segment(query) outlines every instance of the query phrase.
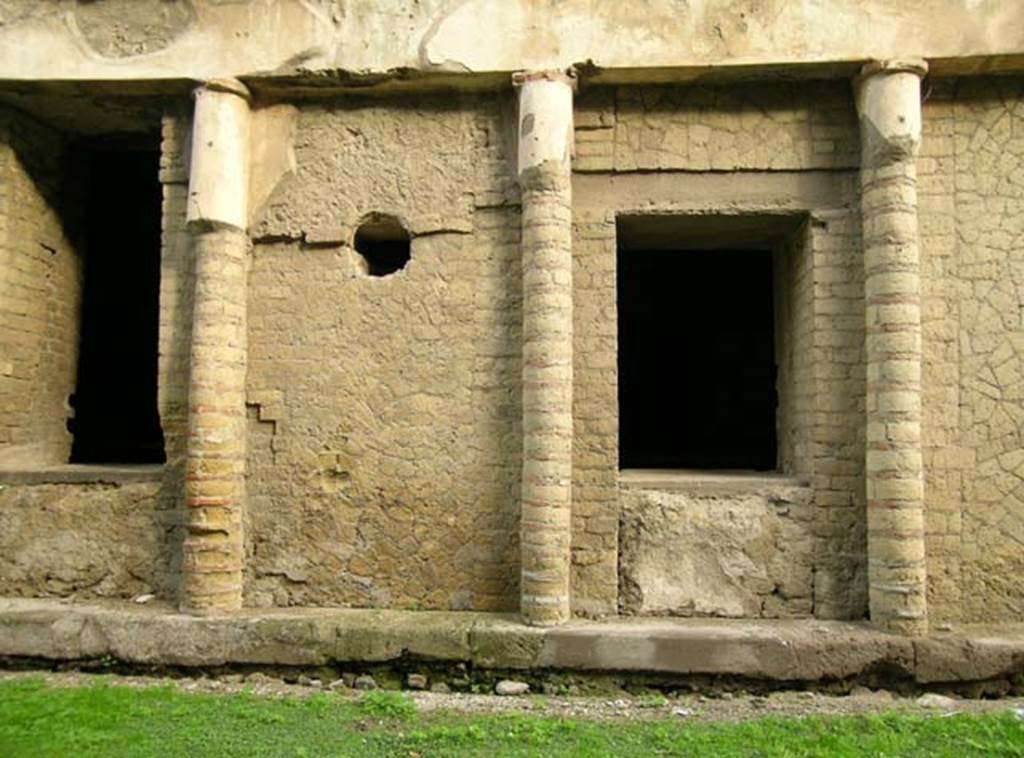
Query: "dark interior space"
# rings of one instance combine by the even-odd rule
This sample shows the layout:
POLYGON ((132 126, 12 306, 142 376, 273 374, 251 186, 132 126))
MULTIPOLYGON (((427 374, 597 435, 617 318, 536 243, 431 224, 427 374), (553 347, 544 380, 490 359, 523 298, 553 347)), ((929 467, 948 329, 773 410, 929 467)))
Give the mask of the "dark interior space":
POLYGON ((389 216, 379 215, 365 220, 357 229, 354 241, 356 250, 365 260, 367 273, 372 276, 380 277, 390 275, 405 267, 411 259, 410 235, 397 219, 389 216))
POLYGON ((71 463, 161 463, 165 460, 164 443, 157 407, 158 318, 161 232, 161 189, 158 178, 159 155, 155 144, 128 147, 82 146, 78 151, 82 189, 85 257, 80 350, 76 390, 70 401, 75 413, 68 425, 73 434, 71 463))
POLYGON ((775 470, 777 463, 775 418, 776 404, 772 283, 772 254, 770 250, 640 250, 619 248, 617 268, 619 344, 620 468, 717 469, 775 470))

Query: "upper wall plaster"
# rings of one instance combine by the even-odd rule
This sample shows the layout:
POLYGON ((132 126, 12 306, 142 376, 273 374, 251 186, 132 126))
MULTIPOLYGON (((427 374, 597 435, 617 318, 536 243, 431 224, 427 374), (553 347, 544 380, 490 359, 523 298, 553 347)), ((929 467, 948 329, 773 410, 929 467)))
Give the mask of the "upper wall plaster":
POLYGON ((585 88, 576 101, 576 153, 573 169, 577 172, 680 170, 697 171, 843 169, 859 166, 856 116, 847 82, 819 82, 759 84, 745 83, 727 86, 585 88))
POLYGON ((101 2, 6 0, 0 8, 0 79, 135 79, 192 78, 326 72, 382 73, 402 69, 420 72, 505 72, 520 69, 560 68, 589 61, 603 69, 691 69, 696 75, 705 67, 822 64, 908 56, 942 59, 989 57, 984 63, 945 61, 947 71, 1017 65, 1024 48, 1024 5, 1006 0, 924 0, 913 3, 888 0, 612 0, 248 0, 107 0, 101 2))

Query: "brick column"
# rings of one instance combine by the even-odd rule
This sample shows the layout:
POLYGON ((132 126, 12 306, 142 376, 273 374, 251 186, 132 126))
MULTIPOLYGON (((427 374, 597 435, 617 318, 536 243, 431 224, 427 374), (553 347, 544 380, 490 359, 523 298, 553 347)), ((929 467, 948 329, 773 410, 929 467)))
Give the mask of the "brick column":
POLYGON ((922 453, 921 448, 921 330, 916 158, 921 136, 920 80, 927 70, 923 62, 878 62, 865 65, 855 85, 862 141, 861 195, 866 300, 867 420, 866 460, 869 600, 871 620, 886 630, 910 636, 927 633, 926 584, 922 453))
POLYGON ((183 612, 212 613, 236 610, 242 606, 243 539, 242 530, 244 503, 247 255, 249 247, 247 217, 249 102, 246 88, 235 80, 216 80, 196 90, 187 211, 187 221, 195 258, 195 289, 189 384, 189 424, 185 492, 185 524, 180 601, 183 612))
POLYGON ((573 427, 572 414, 572 342, 571 159, 574 78, 562 72, 545 71, 516 74, 513 81, 519 89, 518 174, 522 197, 523 341, 523 460, 521 506, 521 613, 528 624, 556 625, 570 618, 571 504, 573 427))

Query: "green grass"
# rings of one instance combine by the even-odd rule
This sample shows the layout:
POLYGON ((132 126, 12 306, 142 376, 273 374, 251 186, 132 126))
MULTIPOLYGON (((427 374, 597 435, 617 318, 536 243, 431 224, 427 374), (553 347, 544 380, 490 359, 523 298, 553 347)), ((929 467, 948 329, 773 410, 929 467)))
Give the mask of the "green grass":
POLYGON ((1024 755, 1024 723, 1011 713, 982 716, 923 717, 892 714, 879 716, 789 719, 770 718, 738 724, 702 724, 683 719, 641 723, 603 722, 524 715, 417 714, 412 700, 398 693, 373 692, 356 701, 321 693, 306 699, 273 699, 247 695, 186 694, 169 687, 134 689, 104 685, 79 688, 52 688, 37 679, 0 683, 0 757, 23 756, 360 756, 501 756, 505 755, 624 756, 681 755, 710 756, 919 756, 1024 755))

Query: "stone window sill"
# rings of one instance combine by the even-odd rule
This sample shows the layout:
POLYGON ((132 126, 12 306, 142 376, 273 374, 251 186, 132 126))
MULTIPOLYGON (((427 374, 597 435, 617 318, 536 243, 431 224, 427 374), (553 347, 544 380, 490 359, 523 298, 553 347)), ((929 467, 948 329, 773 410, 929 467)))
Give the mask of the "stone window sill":
POLYGON ((163 478, 164 464, 65 464, 45 467, 20 467, 0 468, 0 484, 11 485, 75 484, 122 484, 140 482, 158 482, 163 478))
POLYGON ((640 489, 666 490, 736 495, 750 493, 762 492, 766 489, 791 488, 810 488, 810 482, 803 478, 775 472, 732 470, 652 469, 624 469, 619 472, 619 486, 640 489))

